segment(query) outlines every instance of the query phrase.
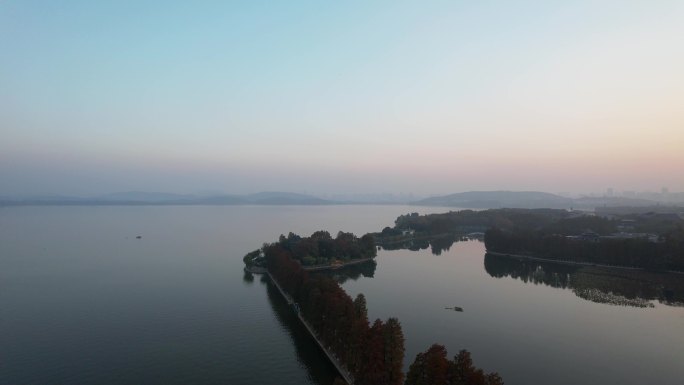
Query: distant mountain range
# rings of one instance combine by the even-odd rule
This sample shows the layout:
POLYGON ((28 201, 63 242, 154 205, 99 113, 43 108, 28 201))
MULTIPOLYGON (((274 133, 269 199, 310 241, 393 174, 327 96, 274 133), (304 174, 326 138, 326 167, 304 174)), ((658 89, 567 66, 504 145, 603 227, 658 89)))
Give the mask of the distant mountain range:
POLYGON ((573 204, 573 199, 563 197, 549 193, 532 191, 470 191, 423 199, 412 203, 416 205, 437 206, 468 208, 501 208, 505 207, 512 208, 570 208, 573 204))
POLYGON ((416 205, 453 207, 478 209, 497 208, 521 208, 594 209, 598 207, 643 207, 659 205, 658 201, 643 199, 619 197, 584 197, 575 199, 538 191, 471 191, 421 199, 410 203, 416 205))
POLYGON ((229 195, 210 197, 199 199, 202 204, 206 204, 245 205, 323 205, 334 204, 335 202, 308 195, 295 193, 281 192, 262 192, 258 193, 245 195, 229 195))
MULTIPOLYGON (((427 198, 410 202, 403 200, 391 200, 384 196, 378 197, 370 194, 367 200, 340 200, 324 199, 311 195, 287 192, 263 192, 243 195, 229 194, 199 195, 130 191, 114 193, 90 197, 58 196, 0 197, 0 206, 37 205, 203 205, 329 205, 352 204, 404 204, 445 207, 480 209, 495 208, 519 208, 594 209, 600 207, 642 207, 656 206, 662 203, 654 200, 620 197, 586 197, 575 199, 538 191, 471 191, 427 198)), ((669 202, 670 205, 684 205, 684 202, 669 202)))
POLYGON ((198 198, 193 195, 186 195, 169 193, 149 192, 144 192, 132 191, 130 192, 120 192, 102 195, 91 198, 80 198, 83 200, 96 200, 101 201, 124 202, 130 201, 143 202, 158 202, 181 201, 189 201, 198 198))
POLYGON ((0 198, 0 205, 326 205, 338 203, 309 195, 285 192, 265 192, 243 195, 227 195, 199 196, 183 194, 148 192, 121 192, 91 197, 50 196, 28 197, 16 197, 0 198))

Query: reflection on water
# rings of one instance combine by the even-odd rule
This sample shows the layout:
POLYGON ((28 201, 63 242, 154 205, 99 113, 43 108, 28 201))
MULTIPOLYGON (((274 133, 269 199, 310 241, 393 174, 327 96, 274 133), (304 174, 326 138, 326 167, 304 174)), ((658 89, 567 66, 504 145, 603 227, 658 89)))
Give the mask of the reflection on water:
POLYGON ((378 268, 373 279, 347 280, 343 287, 351 297, 363 292, 368 302, 369 318, 399 317, 406 339, 406 370, 417 354, 433 343, 444 344, 449 351, 471 350, 475 362, 486 370, 499 372, 509 385, 541 384, 549 383, 566 385, 585 384, 679 384, 683 375, 681 347, 684 341, 681 329, 684 308, 669 306, 681 301, 683 275, 666 275, 626 270, 607 270, 486 255, 484 243, 475 241, 457 241, 439 255, 434 255, 429 248, 419 251, 395 250, 378 252, 378 268), (655 304, 653 309, 634 307, 640 300, 655 304), (463 312, 444 309, 459 306, 463 312))
POLYGON ((339 283, 343 284, 349 280, 357 281, 360 277, 373 278, 375 274, 377 263, 375 260, 371 260, 360 264, 349 265, 335 270, 326 270, 317 272, 313 274, 324 274, 331 277, 339 283))
POLYGON ((672 306, 684 306, 684 277, 679 274, 654 273, 640 270, 612 269, 589 266, 577 266, 496 255, 486 253, 484 260, 484 267, 489 275, 496 278, 510 277, 527 283, 540 284, 553 287, 570 289, 579 297, 594 302, 615 305, 639 307, 654 307, 652 301, 656 300, 661 303, 672 306))
MULTIPOLYGON (((243 274, 243 254, 289 230, 305 235, 321 229, 333 232, 343 230, 361 234, 381 228, 410 208, 385 206, 245 207, 182 207, 26 207, 0 210, 0 384, 70 384, 77 375, 79 384, 161 383, 168 384, 331 384, 334 371, 276 293, 260 275, 243 274), (130 235, 143 234, 142 240, 131 240, 130 235)), ((483 269, 484 244, 477 242, 459 242, 426 240, 419 252, 389 251, 379 252, 376 264, 335 271, 350 296, 365 293, 371 318, 399 317, 405 332, 408 362, 434 342, 444 343, 453 353, 463 348, 471 350, 478 365, 501 373, 509 385, 549 383, 564 385, 585 384, 679 384, 684 376, 681 327, 684 309, 658 305, 649 311, 623 306, 600 306, 544 284, 535 287, 514 279, 492 279, 491 274, 531 278, 529 274, 511 266, 502 268, 489 256, 483 269), (445 311, 444 306, 461 306, 466 312, 445 311)), ((647 283, 609 290, 601 285, 615 286, 610 280, 634 282, 620 273, 595 276, 587 269, 546 277, 569 266, 528 262, 532 271, 543 267, 536 277, 558 287, 585 287, 630 297, 627 287, 644 298, 661 299, 668 304, 684 302, 681 287, 667 280, 659 288, 647 283), (582 279, 594 282, 582 286, 582 279)))
POLYGON ((251 273, 247 271, 244 271, 243 278, 243 283, 244 281, 246 285, 251 285, 254 281, 254 275, 251 273))
POLYGON ((151 206, 81 207, 16 207, 0 209, 0 384, 232 384, 290 384, 331 385, 334 372, 305 334, 292 329, 275 301, 270 300, 259 276, 244 274, 242 257, 261 243, 274 240, 282 233, 310 234, 321 229, 334 233, 341 230, 362 234, 381 228, 409 209, 402 206, 365 206, 151 206))
POLYGON ((267 293, 268 301, 274 311, 277 320, 282 327, 291 337, 295 350, 298 362, 305 368, 312 383, 321 384, 332 384, 337 373, 334 367, 322 353, 320 349, 283 298, 273 283, 268 279, 266 275, 262 275, 260 280, 267 288, 267 293))
POLYGON ((418 251, 430 248, 432 254, 438 256, 445 252, 450 250, 454 243, 461 241, 466 241, 474 239, 483 240, 478 236, 471 236, 459 234, 440 234, 442 235, 433 236, 415 237, 411 236, 394 241, 390 243, 383 243, 379 246, 385 250, 400 250, 405 249, 413 251, 418 251))
MULTIPOLYGON (((602 267, 571 265, 495 255, 487 253, 484 260, 485 269, 490 276, 498 278, 511 277, 527 283, 540 284, 557 288, 570 289, 579 297, 593 302, 614 305, 648 308, 654 307, 653 300, 671 306, 684 306, 684 277, 680 274, 657 273, 638 270, 602 268, 602 267)), ((413 251, 429 249, 434 256, 450 250, 454 243, 473 239, 466 236, 450 234, 445 234, 435 237, 415 238, 411 237, 394 243, 381 245, 383 250, 400 250, 405 249, 413 251)), ((359 277, 358 271, 334 275, 341 284, 348 278, 355 280, 359 277)))
POLYGON ((560 288, 568 288, 571 275, 577 272, 578 267, 569 265, 547 263, 495 255, 487 253, 484 259, 484 266, 487 273, 491 276, 497 278, 511 277, 527 283, 542 284, 549 286, 560 288))

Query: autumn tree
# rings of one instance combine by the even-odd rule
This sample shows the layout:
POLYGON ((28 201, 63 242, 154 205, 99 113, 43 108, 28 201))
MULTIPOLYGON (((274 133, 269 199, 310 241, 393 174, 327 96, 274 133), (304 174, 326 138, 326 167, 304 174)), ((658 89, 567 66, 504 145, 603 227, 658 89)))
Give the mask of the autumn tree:
POLYGON ((414 361, 409 368, 406 378, 405 385, 447 385, 447 376, 449 367, 449 363, 447 357, 447 349, 442 345, 434 344, 425 353, 419 353, 414 361))
POLYGON ((392 385, 401 385, 404 379, 404 375, 402 369, 405 349, 404 346, 404 337, 400 322, 397 318, 389 318, 385 324, 383 329, 384 345, 384 352, 385 384, 392 385))
POLYGON ((503 385, 504 383, 502 379, 498 373, 491 373, 487 374, 481 369, 474 366, 469 352, 465 350, 461 350, 458 355, 454 357, 453 361, 447 360, 447 351, 445 347, 434 343, 426 352, 417 354, 415 361, 411 365, 407 374, 405 385, 503 385))
POLYGON ((384 353, 384 337, 383 333, 384 325, 382 321, 377 319, 368 331, 365 339, 366 343, 362 352, 362 361, 359 369, 355 376, 355 384, 362 385, 384 385, 386 380, 384 353))

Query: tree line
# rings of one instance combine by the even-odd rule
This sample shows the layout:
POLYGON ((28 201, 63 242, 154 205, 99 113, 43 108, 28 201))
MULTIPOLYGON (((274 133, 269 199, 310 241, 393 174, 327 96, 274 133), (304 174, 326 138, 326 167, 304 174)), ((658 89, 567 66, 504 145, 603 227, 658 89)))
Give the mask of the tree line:
POLYGON ((481 369, 474 366, 470 353, 465 350, 461 350, 451 361, 447 357, 447 349, 442 345, 434 344, 427 351, 418 354, 415 360, 410 366, 406 378, 405 385, 503 385, 503 380, 498 373, 486 373, 481 369))
POLYGON ((684 271, 684 229, 674 229, 662 236, 662 241, 654 242, 645 238, 604 238, 590 239, 572 238, 559 234, 551 234, 541 231, 518 230, 508 231, 493 227, 485 232, 485 245, 488 251, 501 253, 526 255, 556 260, 643 268, 657 270, 671 270, 684 271))
POLYGON ((390 318, 385 321, 378 319, 371 324, 368 319, 366 301, 362 293, 353 300, 330 276, 309 274, 294 257, 286 242, 279 242, 264 246, 264 253, 268 270, 286 292, 295 300, 303 316, 316 332, 320 340, 327 346, 354 377, 356 384, 398 385, 403 384, 404 337, 400 323, 396 318, 390 318))
POLYGON ((287 236, 281 235, 278 243, 284 248, 290 252, 292 258, 297 260, 304 265, 321 265, 330 263, 334 260, 347 261, 359 259, 371 258, 375 257, 377 253, 374 240, 372 234, 367 234, 359 238, 352 233, 344 232, 340 231, 334 239, 328 231, 317 231, 309 237, 302 237, 291 232, 287 236))
POLYGON ((382 244, 393 242, 397 245, 403 245, 402 241, 416 239, 410 245, 429 242, 434 251, 447 249, 451 240, 458 240, 458 235, 473 231, 485 231, 485 245, 489 251, 513 254, 520 254, 558 260, 636 267, 658 270, 671 270, 684 271, 684 220, 675 214, 644 213, 605 217, 553 209, 493 209, 480 211, 467 210, 438 214, 420 215, 413 213, 398 217, 393 228, 387 227, 377 234, 382 244), (658 240, 637 236, 612 235, 620 232, 654 234, 658 240), (588 232, 597 236, 593 240, 579 236, 588 232), (414 232, 410 237, 401 234, 408 229, 414 232))

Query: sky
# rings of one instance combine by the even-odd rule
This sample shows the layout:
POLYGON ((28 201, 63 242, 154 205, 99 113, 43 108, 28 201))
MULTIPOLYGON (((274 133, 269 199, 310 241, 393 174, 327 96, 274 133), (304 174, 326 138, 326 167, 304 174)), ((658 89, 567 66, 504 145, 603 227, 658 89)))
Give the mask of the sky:
POLYGON ((473 190, 535 190, 577 193, 607 189, 684 191, 684 1, 294 1, 60 1, 0 0, 0 195, 41 194, 87 195, 119 191, 222 192, 292 191, 317 194, 382 192, 434 194, 473 190))

